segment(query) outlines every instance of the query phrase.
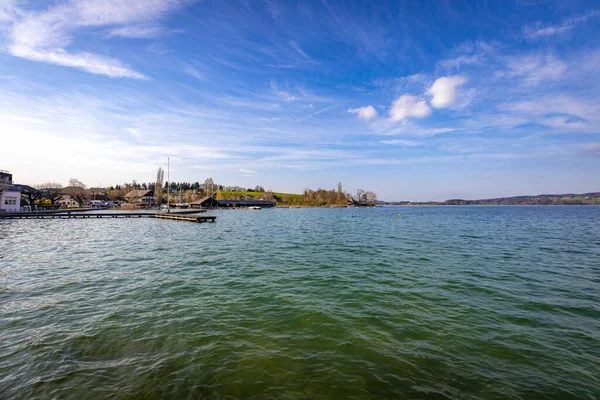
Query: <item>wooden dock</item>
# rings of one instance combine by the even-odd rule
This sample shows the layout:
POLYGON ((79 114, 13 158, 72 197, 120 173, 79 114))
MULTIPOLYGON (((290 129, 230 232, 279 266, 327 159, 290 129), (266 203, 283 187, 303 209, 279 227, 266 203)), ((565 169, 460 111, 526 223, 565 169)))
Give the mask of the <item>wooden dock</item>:
POLYGON ((183 221, 194 222, 198 223, 205 222, 214 222, 217 216, 201 216, 183 215, 179 215, 171 213, 167 213, 165 214, 155 214, 155 218, 161 219, 165 219, 183 221))
MULTIPOLYGON (((175 213, 151 213, 135 212, 131 213, 121 212, 106 212, 93 214, 91 213, 53 213, 36 212, 32 213, 0 213, 0 219, 87 219, 110 218, 154 218, 172 220, 194 222, 198 223, 205 222, 214 222, 217 216, 208 216, 190 215, 190 212, 183 213, 179 212, 175 213)), ((203 211, 195 211, 198 213, 203 211)))

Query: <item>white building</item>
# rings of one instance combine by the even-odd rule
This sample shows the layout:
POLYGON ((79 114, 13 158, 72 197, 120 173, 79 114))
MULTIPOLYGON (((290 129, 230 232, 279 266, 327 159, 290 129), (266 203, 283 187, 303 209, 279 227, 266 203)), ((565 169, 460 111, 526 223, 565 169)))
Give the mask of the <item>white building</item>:
POLYGON ((0 170, 0 212, 16 212, 20 211, 21 188, 17 185, 13 185, 12 180, 12 175, 8 171, 0 170))

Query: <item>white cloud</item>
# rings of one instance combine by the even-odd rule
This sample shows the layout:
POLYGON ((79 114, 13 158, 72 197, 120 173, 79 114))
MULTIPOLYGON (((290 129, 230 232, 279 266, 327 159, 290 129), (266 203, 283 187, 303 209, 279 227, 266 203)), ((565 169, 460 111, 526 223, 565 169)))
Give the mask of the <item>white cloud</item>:
POLYGON ((238 172, 246 173, 244 174, 251 175, 255 175, 256 173, 256 171, 251 170, 242 168, 238 170, 240 171, 238 172))
POLYGON ((457 101, 457 87, 463 84, 468 80, 461 76, 451 76, 447 77, 443 77, 436 80, 426 93, 432 96, 431 105, 436 108, 445 108, 453 106, 457 101))
POLYGON ((111 26, 109 36, 120 36, 142 38, 151 37, 160 32, 160 28, 155 25, 155 21, 184 2, 180 0, 130 0, 126 1, 116 0, 74 0, 70 2, 62 2, 42 10, 28 11, 15 7, 12 1, 0 0, 0 21, 9 22, 6 50, 14 56, 32 60, 80 69, 90 73, 104 75, 111 77, 122 77, 140 79, 148 79, 142 74, 125 66, 117 60, 111 58, 82 51, 67 51, 67 47, 72 45, 74 32, 83 27, 91 27, 111 26), (150 21, 151 25, 138 25, 144 21, 150 21))
POLYGON ((0 22, 13 20, 15 18, 16 8, 14 4, 14 0, 0 0, 0 22))
POLYGON ((375 118, 379 115, 378 114, 374 107, 369 105, 369 106, 362 107, 358 108, 350 109, 347 112, 351 113, 356 114, 359 119, 368 120, 375 118))
POLYGON ((431 108, 427 105, 425 101, 420 100, 416 97, 411 95, 406 94, 401 96, 393 102, 389 112, 391 122, 398 122, 403 121, 408 117, 421 118, 428 117, 431 113, 431 108))

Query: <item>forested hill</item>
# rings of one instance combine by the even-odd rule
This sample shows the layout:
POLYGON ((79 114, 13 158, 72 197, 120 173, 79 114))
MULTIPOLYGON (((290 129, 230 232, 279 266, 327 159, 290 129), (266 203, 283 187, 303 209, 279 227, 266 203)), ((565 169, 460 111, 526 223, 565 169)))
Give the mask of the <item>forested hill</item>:
POLYGON ((600 205, 600 192, 576 194, 544 194, 529 196, 520 196, 473 200, 456 199, 452 199, 441 202, 411 202, 407 201, 391 202, 387 202, 384 204, 415 205, 587 205, 600 205))

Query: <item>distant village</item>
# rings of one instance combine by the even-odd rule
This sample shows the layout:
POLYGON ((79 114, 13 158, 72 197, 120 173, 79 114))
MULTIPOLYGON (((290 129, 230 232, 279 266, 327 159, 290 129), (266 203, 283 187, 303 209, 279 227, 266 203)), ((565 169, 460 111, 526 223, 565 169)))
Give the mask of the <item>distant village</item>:
POLYGON ((136 209, 145 208, 236 208, 253 207, 268 208, 277 206, 284 207, 361 207, 376 206, 377 198, 375 193, 359 189, 354 196, 343 191, 340 182, 335 190, 320 189, 316 190, 307 189, 301 194, 280 193, 266 190, 260 185, 250 188, 215 184, 211 178, 207 178, 202 184, 198 182, 164 182, 164 171, 159 167, 156 182, 144 183, 131 182, 107 187, 88 187, 77 179, 71 179, 66 187, 54 181, 32 186, 14 183, 12 174, 5 170, 0 170, 0 212, 21 212, 54 209, 104 208, 136 209))

